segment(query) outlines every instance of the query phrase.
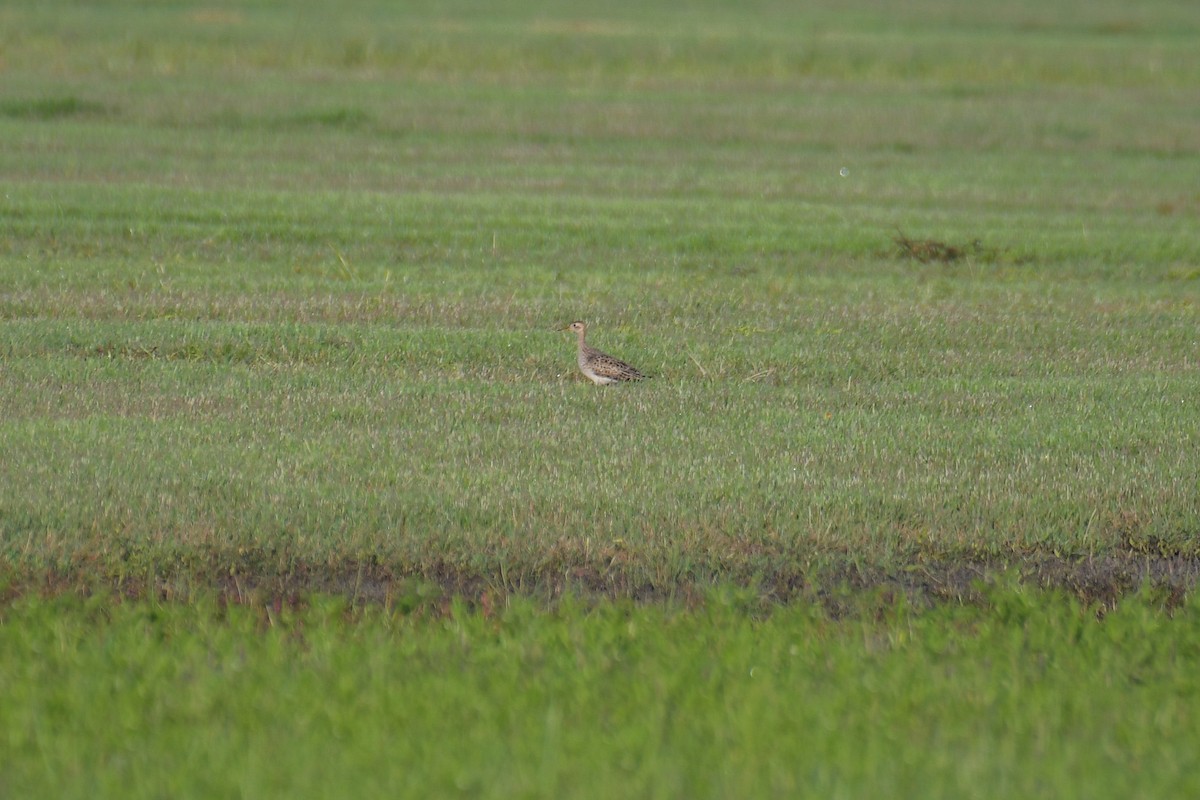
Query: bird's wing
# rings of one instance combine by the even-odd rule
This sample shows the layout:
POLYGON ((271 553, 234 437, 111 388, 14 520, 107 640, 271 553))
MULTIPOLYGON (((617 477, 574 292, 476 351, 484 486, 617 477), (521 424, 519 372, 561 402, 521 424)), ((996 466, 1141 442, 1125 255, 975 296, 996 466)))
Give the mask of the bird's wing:
POLYGON ((589 366, 597 375, 615 380, 628 381, 640 380, 646 377, 642 372, 630 365, 612 356, 598 352, 589 362, 589 366))

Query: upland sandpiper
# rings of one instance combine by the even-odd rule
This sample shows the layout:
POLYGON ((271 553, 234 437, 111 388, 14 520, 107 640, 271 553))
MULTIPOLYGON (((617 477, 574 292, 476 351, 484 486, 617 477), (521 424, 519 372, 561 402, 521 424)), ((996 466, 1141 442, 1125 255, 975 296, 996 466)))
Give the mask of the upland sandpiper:
POLYGON ((648 376, 632 366, 587 344, 585 340, 587 325, 582 321, 574 321, 564 329, 576 333, 578 344, 577 362, 581 372, 595 384, 604 385, 624 381, 638 381, 648 376))

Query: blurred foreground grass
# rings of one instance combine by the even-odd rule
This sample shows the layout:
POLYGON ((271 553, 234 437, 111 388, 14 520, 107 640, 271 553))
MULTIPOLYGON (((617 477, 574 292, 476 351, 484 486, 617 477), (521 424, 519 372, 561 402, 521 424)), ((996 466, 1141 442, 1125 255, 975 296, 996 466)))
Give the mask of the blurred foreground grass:
POLYGON ((0 753, 5 757, 0 789, 6 796, 103 797, 378 794, 393 796, 559 797, 662 796, 764 797, 813 792, 829 797, 896 796, 997 798, 1046 794, 1069 797, 1187 796, 1198 790, 1195 661, 1200 652, 1195 600, 1167 617, 1149 594, 1128 601, 1100 621, 1076 603, 1006 585, 972 609, 945 606, 918 614, 898 605, 835 622, 803 603, 756 618, 752 596, 713 593, 698 610, 624 603, 546 608, 517 599, 508 607, 397 610, 376 605, 355 613, 339 602, 321 601, 311 607, 188 605, 24 598, 0 608, 0 753))

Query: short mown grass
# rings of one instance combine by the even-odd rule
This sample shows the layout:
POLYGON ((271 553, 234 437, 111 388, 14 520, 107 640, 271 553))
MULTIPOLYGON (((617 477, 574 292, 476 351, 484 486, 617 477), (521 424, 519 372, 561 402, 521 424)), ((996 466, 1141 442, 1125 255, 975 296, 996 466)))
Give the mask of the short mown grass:
POLYGON ((0 768, 0 797, 324 796, 502 797, 1182 797, 1196 794, 1196 583, 1200 578, 1200 103, 1200 20, 1188 2, 871 2, 801 3, 511 2, 167 3, 16 1, 0 10, 0 768), (642 384, 600 389, 577 376, 571 337, 554 329, 582 317, 596 343, 654 376, 642 384))
POLYGON ((1023 558, 1194 557, 1200 513, 1196 163, 1188 19, 1167 1, 1136 13, 1073 4, 966 13, 929 1, 887 18, 873 8, 709 7, 686 20, 652 7, 513 6, 459 23, 453 7, 391 8, 365 2, 332 19, 315 6, 226 10, 13 7, 0 102, 2 201, 0 249, 0 546, 16 575, 176 576, 258 552, 259 569, 289 574, 315 564, 373 564, 404 575, 447 571, 497 584, 593 583, 639 591, 786 575, 1023 558), (655 375, 644 385, 599 392, 575 377, 570 342, 553 328, 586 317, 596 342, 655 375), (966 257, 925 264, 895 246, 896 235, 939 242, 966 257))
POLYGON ((284 575, 317 564, 373 564, 402 575, 452 572, 489 584, 588 584, 667 593, 680 584, 760 581, 784 565, 792 583, 823 568, 895 572, 913 564, 1114 556, 1194 558, 1200 519, 1197 162, 1191 17, 1166 1, 1132 11, 1075 3, 970 11, 931 1, 887 14, 871 5, 800 9, 766 2, 751 12, 713 3, 685 18, 652 6, 512 6, 468 20, 455 5, 400 9, 364 2, 331 16, 317 4, 245 9, 20 6, 10 10, 0 113, 4 186, 0 219, 0 548, 15 573, 213 580, 194 565, 251 562, 284 575), (595 342, 655 375, 644 384, 599 392, 575 376, 570 340, 553 329, 577 317, 590 321, 595 342), (912 260, 894 244, 899 234, 966 253, 950 264, 912 260))

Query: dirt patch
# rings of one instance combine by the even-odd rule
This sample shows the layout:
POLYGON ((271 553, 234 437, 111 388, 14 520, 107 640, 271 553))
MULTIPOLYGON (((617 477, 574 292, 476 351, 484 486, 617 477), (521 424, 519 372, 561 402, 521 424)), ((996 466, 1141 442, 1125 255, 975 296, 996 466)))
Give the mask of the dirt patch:
POLYGON ((885 599, 902 595, 912 605, 925 606, 948 602, 971 604, 986 602, 989 587, 1001 582, 1012 582, 1041 590, 1062 592, 1076 598, 1084 605, 1096 608, 1102 612, 1113 608, 1121 599, 1139 591, 1147 590, 1157 592, 1166 608, 1175 608, 1200 582, 1200 558, 1192 556, 1151 556, 1123 554, 1069 558, 1050 556, 1029 556, 1014 560, 951 561, 911 566, 899 572, 852 568, 845 571, 845 582, 834 590, 820 589, 816 594, 833 613, 853 605, 864 595, 875 594, 885 599))
POLYGON ((43 594, 111 592, 126 598, 177 601, 214 593, 224 602, 265 606, 300 605, 316 594, 345 597, 353 606, 378 605, 408 609, 444 607, 451 597, 486 609, 505 596, 521 595, 552 603, 567 594, 588 599, 625 599, 644 603, 665 602, 698 605, 713 587, 740 586, 763 607, 799 602, 815 602, 837 617, 878 605, 888 606, 902 598, 913 608, 945 603, 971 604, 986 603, 989 587, 1001 582, 1066 593, 1103 612, 1136 591, 1154 590, 1168 609, 1177 606, 1200 582, 1200 557, 1122 551, 1103 555, 1068 557, 1035 554, 1011 558, 950 558, 926 560, 888 569, 844 563, 806 570, 780 559, 773 568, 721 565, 692 567, 688 572, 664 579, 608 561, 566 564, 556 561, 522 567, 486 569, 448 561, 429 560, 418 564, 386 563, 373 559, 348 559, 335 563, 291 563, 284 569, 262 569, 265 560, 241 561, 241 569, 213 554, 213 569, 115 579, 82 568, 12 577, 7 583, 0 602, 31 592, 43 594), (244 569, 256 561, 256 569, 244 569))
POLYGON ((926 263, 935 261, 944 263, 955 261, 963 257, 967 251, 963 248, 932 239, 916 240, 909 238, 899 230, 893 240, 897 245, 902 255, 926 263))
POLYGON ((1026 263, 1029 258, 1016 256, 1002 249, 986 246, 978 238, 967 244, 953 244, 932 238, 920 239, 911 238, 898 229, 893 239, 900 256, 924 263, 940 263, 947 264, 966 259, 972 262, 994 264, 1003 262, 1026 263))

